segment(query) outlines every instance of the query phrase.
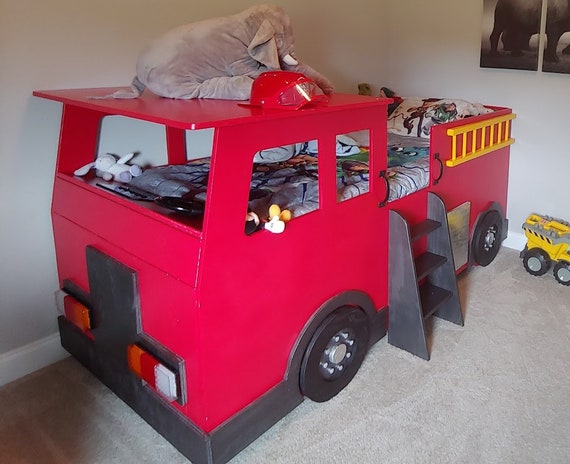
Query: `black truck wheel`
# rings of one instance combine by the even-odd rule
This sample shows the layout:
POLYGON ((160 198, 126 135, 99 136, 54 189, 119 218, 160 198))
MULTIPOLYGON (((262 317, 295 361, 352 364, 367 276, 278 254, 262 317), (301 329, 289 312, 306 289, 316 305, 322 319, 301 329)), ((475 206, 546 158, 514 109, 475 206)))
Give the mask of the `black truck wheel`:
POLYGON ((503 234, 503 219, 500 213, 495 210, 488 210, 485 214, 478 222, 474 232, 471 246, 471 250, 474 262, 481 266, 487 266, 494 260, 497 255, 500 248, 503 234))
POLYGON ((524 252, 523 259, 523 264, 525 268, 531 275, 538 276, 544 275, 550 267, 550 260, 548 254, 540 248, 532 248, 524 252))
POLYGON ((315 331, 305 351, 300 372, 300 384, 301 392, 307 397, 316 402, 324 402, 335 396, 352 380, 362 363, 367 352, 370 336, 370 330, 368 318, 364 312, 358 308, 348 306, 339 308, 328 316, 315 331))
POLYGON ((554 268, 554 275, 557 281, 563 285, 567 286, 570 285, 570 263, 563 261, 559 261, 554 268))

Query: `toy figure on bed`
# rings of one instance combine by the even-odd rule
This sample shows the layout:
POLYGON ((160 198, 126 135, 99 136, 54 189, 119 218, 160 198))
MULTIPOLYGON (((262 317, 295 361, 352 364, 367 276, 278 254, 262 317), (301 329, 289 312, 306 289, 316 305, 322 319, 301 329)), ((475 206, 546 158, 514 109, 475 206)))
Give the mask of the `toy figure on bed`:
POLYGON ((391 115, 394 111, 400 104, 403 100, 402 97, 398 96, 394 91, 386 87, 382 87, 379 94, 380 97, 391 98, 393 99, 393 103, 392 103, 388 105, 388 115, 391 115))
POLYGON ((333 93, 333 85, 330 80, 296 58, 294 50, 294 39, 290 18, 282 8, 271 5, 257 5, 231 16, 208 19, 177 27, 151 43, 138 57, 136 77, 132 81, 130 90, 120 90, 110 95, 95 98, 137 98, 147 88, 158 96, 179 99, 208 98, 216 99, 249 100, 253 81, 264 71, 284 70, 302 73, 314 81, 327 94, 333 93))

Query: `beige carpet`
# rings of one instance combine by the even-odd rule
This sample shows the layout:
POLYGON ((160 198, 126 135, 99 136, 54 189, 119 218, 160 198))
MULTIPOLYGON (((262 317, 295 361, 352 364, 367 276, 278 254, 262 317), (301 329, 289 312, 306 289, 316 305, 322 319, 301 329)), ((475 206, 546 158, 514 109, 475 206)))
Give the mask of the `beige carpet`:
MULTIPOLYGON (((386 337, 372 349, 358 375, 341 394, 325 404, 305 402, 234 459, 231 464, 366 463, 430 464, 457 463, 546 463, 570 464, 570 288, 558 284, 551 274, 536 278, 526 273, 516 251, 504 249, 488 268, 475 268, 460 278, 460 285, 466 320, 464 328, 437 319, 433 328, 432 358, 429 363, 388 345, 386 337)), ((0 463, 71 463, 75 464, 114 463, 186 463, 185 458, 77 363, 70 358, 0 389, 0 463)))

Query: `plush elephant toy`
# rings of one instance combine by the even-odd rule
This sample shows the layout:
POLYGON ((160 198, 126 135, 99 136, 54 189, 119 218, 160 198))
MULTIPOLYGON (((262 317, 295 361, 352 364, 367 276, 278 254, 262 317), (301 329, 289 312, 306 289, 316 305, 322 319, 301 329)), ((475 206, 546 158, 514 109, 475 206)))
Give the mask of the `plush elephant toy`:
POLYGON ((249 100, 253 80, 265 71, 283 70, 299 72, 314 80, 326 95, 332 93, 333 85, 330 80, 296 58, 294 50, 294 39, 290 18, 282 8, 271 5, 257 5, 231 16, 208 19, 175 28, 151 43, 140 55, 137 62, 137 72, 129 91, 121 90, 109 96, 115 98, 138 98, 145 88, 162 97, 181 99, 206 98, 240 100, 249 100))

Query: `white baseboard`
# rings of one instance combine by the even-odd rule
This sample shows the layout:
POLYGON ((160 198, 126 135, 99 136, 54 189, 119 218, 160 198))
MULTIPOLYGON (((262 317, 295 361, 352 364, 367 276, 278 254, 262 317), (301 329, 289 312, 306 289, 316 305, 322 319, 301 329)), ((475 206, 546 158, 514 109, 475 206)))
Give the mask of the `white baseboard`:
POLYGON ((4 385, 44 367, 45 367, 70 355, 62 348, 60 341, 59 333, 57 333, 0 355, 0 386, 4 385))
POLYGON ((503 242, 502 245, 505 247, 513 249, 520 251, 523 250, 526 244, 526 236, 522 233, 515 232, 509 231, 507 237, 503 242))

